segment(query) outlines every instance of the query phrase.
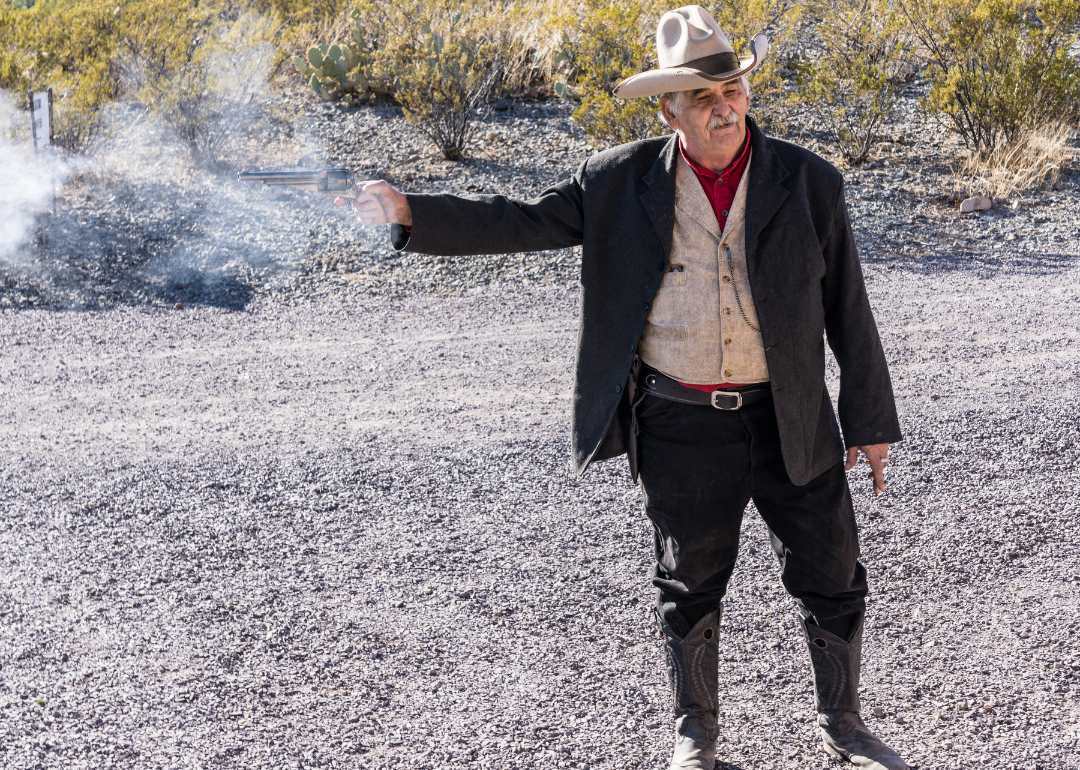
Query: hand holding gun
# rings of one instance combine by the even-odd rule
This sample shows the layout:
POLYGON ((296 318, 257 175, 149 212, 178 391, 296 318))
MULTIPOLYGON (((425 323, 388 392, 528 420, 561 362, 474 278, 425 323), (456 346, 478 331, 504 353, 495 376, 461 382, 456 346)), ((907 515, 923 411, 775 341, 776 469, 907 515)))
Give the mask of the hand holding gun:
POLYGON ((260 181, 267 186, 285 186, 335 196, 335 207, 351 203, 355 214, 363 224, 396 223, 408 227, 412 225, 411 209, 405 196, 383 180, 357 181, 349 168, 326 168, 312 171, 276 171, 254 172, 243 171, 238 174, 238 181, 260 181))

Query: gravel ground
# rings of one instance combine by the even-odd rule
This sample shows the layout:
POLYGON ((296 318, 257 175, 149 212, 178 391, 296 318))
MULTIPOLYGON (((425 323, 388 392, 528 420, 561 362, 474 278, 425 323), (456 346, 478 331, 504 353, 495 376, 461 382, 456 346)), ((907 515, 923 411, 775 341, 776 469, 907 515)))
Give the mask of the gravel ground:
MULTIPOLYGON (((646 577, 652 537, 623 460, 599 464, 578 480, 569 473, 568 406, 577 296, 574 252, 441 262, 390 253, 384 235, 302 196, 254 197, 223 177, 159 177, 174 161, 160 157, 161 168, 108 164, 63 188, 49 246, 35 246, 0 268, 0 761, 3 768, 662 767, 670 745, 670 720, 646 577)), ((956 216, 938 146, 924 139, 889 154, 890 166, 848 172, 872 300, 892 366, 907 440, 895 448, 888 493, 875 499, 858 471, 851 474, 872 588, 863 689, 868 723, 920 768, 1080 768, 1080 462, 1077 458, 1080 292, 1076 195, 1052 191, 969 219, 956 216)), ((762 526, 751 511, 724 618, 722 768, 839 768, 821 752, 813 734, 808 662, 762 526)), ((310 107, 302 129, 278 138, 417 188, 534 190, 567 172, 588 150, 559 104, 505 110, 478 158, 460 166, 408 159, 415 148, 391 111, 310 107), (332 154, 359 125, 376 137, 365 150, 332 154)))

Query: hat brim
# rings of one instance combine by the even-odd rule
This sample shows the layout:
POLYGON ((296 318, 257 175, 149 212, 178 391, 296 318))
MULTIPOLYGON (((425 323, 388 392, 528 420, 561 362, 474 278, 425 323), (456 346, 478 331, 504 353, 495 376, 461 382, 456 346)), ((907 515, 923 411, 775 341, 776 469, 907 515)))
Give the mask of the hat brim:
POLYGON ((613 91, 613 95, 622 98, 639 98, 656 96, 666 93, 709 88, 719 83, 735 80, 748 74, 761 65, 768 48, 768 41, 765 35, 759 33, 750 44, 752 56, 740 59, 739 69, 718 74, 711 74, 687 67, 671 67, 653 70, 635 75, 618 84, 613 91))

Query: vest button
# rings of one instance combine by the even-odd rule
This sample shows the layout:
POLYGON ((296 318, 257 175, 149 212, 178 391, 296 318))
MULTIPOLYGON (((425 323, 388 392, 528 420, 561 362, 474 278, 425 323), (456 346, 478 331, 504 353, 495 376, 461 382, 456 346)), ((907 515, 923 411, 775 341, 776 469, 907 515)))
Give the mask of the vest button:
POLYGON ((731 309, 727 307, 723 308, 723 314, 726 315, 730 315, 731 313, 731 309))
POLYGON ((731 281, 730 277, 728 276, 723 276, 722 281, 724 283, 730 283, 731 281))
POLYGON ((649 302, 645 302, 643 305, 643 309, 644 311, 648 311, 649 310, 651 306, 649 302))
POLYGON ((724 376, 727 377, 731 377, 733 373, 731 369, 725 369, 724 372, 724 376))
POLYGON ((724 340, 724 342, 725 346, 729 346, 732 344, 732 340, 729 338, 728 338, 724 340))
POLYGON ((729 210, 726 209, 721 211, 722 216, 727 217, 729 214, 729 210))
POLYGON ((621 393, 622 388, 621 385, 615 385, 614 387, 614 391, 616 394, 621 393))

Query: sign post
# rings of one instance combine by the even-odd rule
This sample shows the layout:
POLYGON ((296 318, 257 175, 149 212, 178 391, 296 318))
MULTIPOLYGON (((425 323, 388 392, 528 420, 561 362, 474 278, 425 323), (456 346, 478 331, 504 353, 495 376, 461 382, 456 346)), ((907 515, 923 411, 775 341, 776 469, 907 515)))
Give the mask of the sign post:
MULTIPOLYGON (((35 153, 51 148, 53 141, 53 93, 51 87, 41 92, 28 92, 31 121, 32 141, 35 153)), ((44 213, 41 213, 41 237, 43 245, 48 242, 44 213)), ((55 210, 55 191, 54 189, 53 202, 53 207, 55 210)))

